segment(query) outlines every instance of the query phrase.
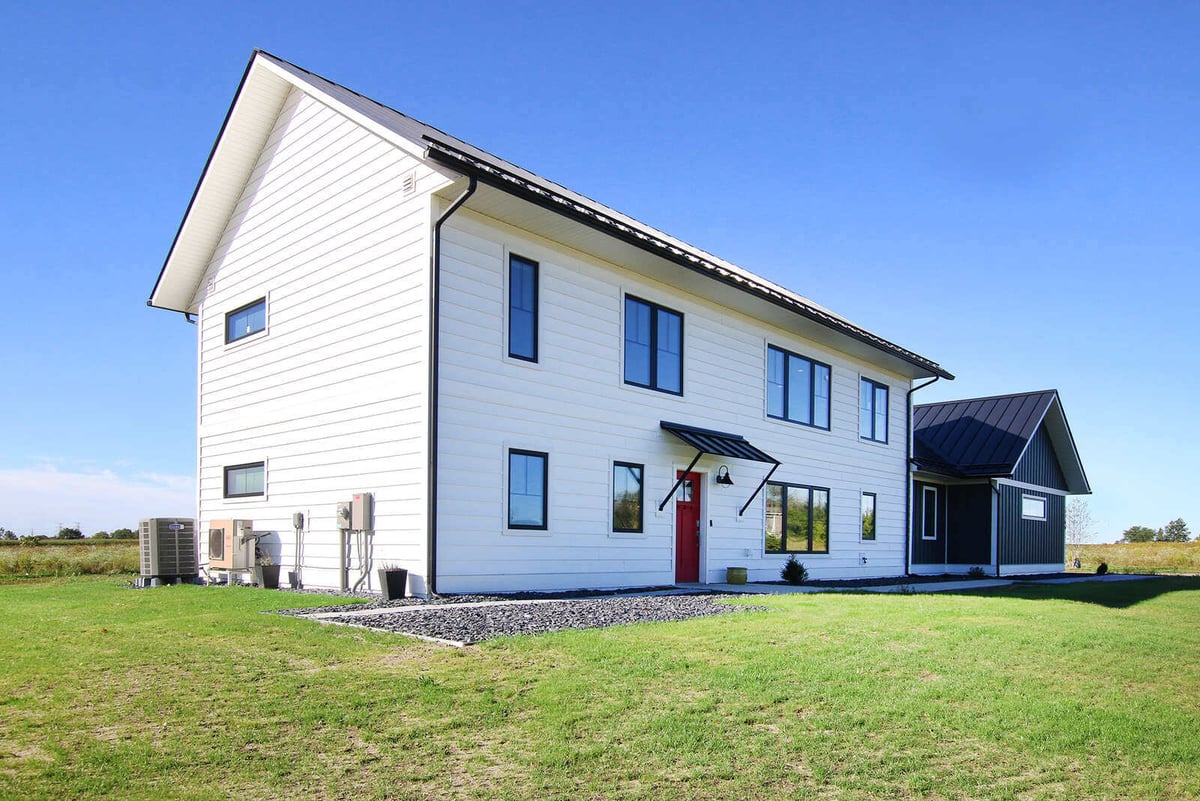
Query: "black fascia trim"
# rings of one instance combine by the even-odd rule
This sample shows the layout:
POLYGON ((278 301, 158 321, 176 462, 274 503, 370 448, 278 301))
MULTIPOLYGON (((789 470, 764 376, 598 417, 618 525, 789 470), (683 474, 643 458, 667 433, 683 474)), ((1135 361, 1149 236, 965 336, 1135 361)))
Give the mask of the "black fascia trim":
MULTIPOLYGON (((809 496, 808 504, 809 514, 807 538, 809 550, 795 550, 786 548, 779 550, 768 550, 765 546, 765 531, 764 535, 764 554, 811 554, 826 555, 830 553, 831 539, 831 532, 829 523, 832 492, 830 488, 787 482, 769 482, 766 486, 779 486, 787 488, 808 490, 809 496), (814 523, 813 504, 812 494, 815 489, 826 493, 826 549, 821 551, 812 549, 814 523)), ((787 545, 787 501, 785 492, 783 503, 782 542, 787 545)))
POLYGON ((549 453, 515 448, 508 448, 509 463, 506 467, 508 476, 506 512, 506 527, 510 530, 548 530, 548 501, 549 479, 549 453), (512 476, 511 455, 540 457, 543 462, 542 511, 542 523, 538 525, 515 524, 511 523, 512 476))
POLYGON ((465 174, 474 175, 484 183, 618 239, 640 249, 760 298, 893 356, 942 378, 953 380, 954 376, 935 363, 867 331, 777 292, 748 278, 693 254, 673 244, 634 228, 623 222, 535 184, 528 180, 482 160, 450 145, 426 135, 422 138, 428 143, 427 157, 465 174))
POLYGON ((266 304, 266 295, 256 300, 226 312, 224 317, 225 339, 225 344, 231 344, 266 330, 265 318, 266 304), (233 315, 251 308, 260 304, 264 306, 264 327, 255 331, 246 333, 232 338, 229 335, 229 318, 233 315))
POLYGON ((507 351, 510 358, 535 363, 539 362, 540 318, 540 263, 536 261, 514 253, 509 253, 508 276, 508 346, 507 351), (530 265, 533 269, 533 349, 532 356, 514 353, 512 345, 512 270, 514 260, 530 265))
MULTIPOLYGON (((832 366, 778 346, 768 344, 768 360, 770 351, 774 350, 784 355, 784 374, 783 393, 784 415, 772 415, 768 408, 767 415, 770 418, 827 431, 831 430, 832 414, 832 366), (815 423, 795 419, 787 416, 790 381, 790 372, 787 368, 788 358, 796 358, 808 362, 814 369, 817 365, 824 367, 829 371, 830 379, 830 389, 829 406, 827 413, 830 425, 820 426, 815 423)), ((810 374, 809 399, 810 417, 815 418, 816 392, 815 369, 810 374)))
MULTIPOLYGON (((623 380, 625 384, 681 397, 684 395, 685 329, 685 315, 673 309, 631 294, 625 294, 625 302, 632 301, 648 306, 651 310, 650 383, 646 384, 629 380, 625 373, 625 364, 622 364, 623 380), (658 369, 658 310, 677 316, 680 322, 680 340, 679 391, 667 389, 657 385, 658 369)), ((627 331, 629 322, 626 314, 623 325, 627 331)), ((622 343, 624 347, 625 332, 622 331, 622 343)))
POLYGON ((223 498, 265 497, 265 461, 254 462, 227 466, 223 467, 223 498), (262 468, 264 473, 264 490, 260 492, 229 494, 229 475, 231 471, 246 469, 248 468, 262 468))
MULTIPOLYGON (((638 507, 639 513, 638 524, 637 528, 618 528, 614 517, 612 529, 613 533, 644 533, 645 499, 645 468, 644 464, 620 461, 613 461, 614 481, 617 468, 621 467, 637 469, 639 478, 638 497, 638 507)), ((616 491, 614 482, 613 497, 614 504, 616 491)))
MULTIPOLYGON (((200 189, 212 164, 217 149, 231 119, 233 111, 238 102, 256 58, 260 53, 271 55, 255 48, 244 71, 233 99, 228 109, 220 129, 211 148, 200 177, 194 189, 157 279, 146 304, 153 308, 167 308, 154 305, 153 298, 164 276, 165 272, 180 238, 183 229, 195 203, 200 189)), ((184 311, 182 310, 166 309, 173 311, 184 311)))

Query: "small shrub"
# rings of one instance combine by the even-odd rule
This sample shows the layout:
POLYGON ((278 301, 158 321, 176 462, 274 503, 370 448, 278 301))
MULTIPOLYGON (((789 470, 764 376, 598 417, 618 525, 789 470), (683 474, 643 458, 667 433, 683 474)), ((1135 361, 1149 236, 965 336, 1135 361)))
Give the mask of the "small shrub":
POLYGON ((967 577, 976 579, 985 578, 987 574, 981 566, 972 566, 967 573, 967 577))
POLYGON ((1096 575, 1105 575, 1108 571, 1108 566, 1106 562, 1101 562, 1096 570, 1096 575))
POLYGON ((794 556, 791 556, 780 572, 781 578, 790 584, 795 585, 799 585, 805 582, 808 578, 808 572, 803 563, 798 562, 794 556))

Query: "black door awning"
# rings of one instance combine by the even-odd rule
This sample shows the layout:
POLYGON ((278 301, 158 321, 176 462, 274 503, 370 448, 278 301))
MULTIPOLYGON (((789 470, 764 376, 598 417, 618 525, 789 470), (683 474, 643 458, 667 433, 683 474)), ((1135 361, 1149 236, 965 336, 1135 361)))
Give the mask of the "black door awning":
MULTIPOLYGON (((739 511, 739 517, 743 514, 773 474, 780 464, 778 460, 754 446, 740 435, 712 430, 665 421, 660 421, 660 427, 685 443, 697 449, 697 455, 682 473, 689 473, 705 453, 732 458, 767 463, 773 466, 755 491, 739 511)), ((681 475, 658 507, 661 512, 683 482, 685 476, 681 475)))

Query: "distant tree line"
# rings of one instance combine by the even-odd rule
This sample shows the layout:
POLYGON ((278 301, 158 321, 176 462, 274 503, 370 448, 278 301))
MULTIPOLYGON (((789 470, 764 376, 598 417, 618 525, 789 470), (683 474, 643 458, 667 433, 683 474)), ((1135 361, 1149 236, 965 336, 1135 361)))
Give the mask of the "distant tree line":
MULTIPOLYGON (((120 528, 112 532, 104 531, 98 531, 92 535, 91 539, 138 539, 138 533, 134 530, 127 528, 120 528)), ((46 535, 19 535, 15 532, 4 527, 0 526, 0 540, 7 541, 19 541, 34 542, 49 539, 46 535)), ((53 539, 66 540, 79 540, 85 538, 80 528, 70 527, 61 527, 53 539)))
POLYGON ((1190 530, 1182 518, 1177 518, 1158 529, 1154 529, 1140 525, 1131 526, 1122 535, 1121 542, 1133 543, 1138 542, 1189 542, 1191 538, 1190 530))

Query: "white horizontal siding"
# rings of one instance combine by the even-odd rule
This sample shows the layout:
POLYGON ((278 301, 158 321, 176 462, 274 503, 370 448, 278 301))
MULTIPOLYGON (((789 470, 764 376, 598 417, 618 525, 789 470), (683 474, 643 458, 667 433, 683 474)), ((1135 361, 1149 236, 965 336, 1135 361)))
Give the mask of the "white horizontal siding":
POLYGON ((284 105, 215 252, 200 291, 199 504, 202 529, 213 519, 250 519, 283 569, 295 569, 292 513, 306 515, 304 577, 307 586, 337 586, 339 579, 336 504, 361 491, 375 494, 374 560, 399 564, 420 575, 425 570, 428 295, 430 192, 445 181, 412 157, 296 90, 284 105), (223 470, 226 465, 266 461, 266 495, 260 498, 223 499, 223 470), (267 331, 227 346, 224 336, 225 313, 262 296, 267 297, 267 331), (413 169, 422 191, 404 197, 400 182, 413 169))
MULTIPOLYGON (((831 553, 799 555, 815 578, 896 575, 904 571, 905 450, 905 378, 729 310, 718 303, 721 290, 714 285, 715 299, 696 296, 463 210, 443 229, 441 375, 439 402, 439 588, 445 591, 661 584, 674 582, 674 503, 660 513, 656 507, 695 452, 659 429, 660 419, 738 433, 783 462, 774 479, 831 489, 831 553), (623 299, 626 292, 684 314, 684 397, 625 386, 622 375, 623 299), (768 342, 832 365, 831 431, 825 431, 767 418, 765 411, 765 350, 768 342), (549 530, 520 534, 505 530, 507 448, 548 451, 550 468, 549 530), (534 365, 506 358, 505 279, 509 251, 539 261, 539 362, 534 365), (611 463, 615 460, 646 464, 645 534, 610 534, 611 463), (889 443, 861 442, 858 433, 859 375, 889 384, 889 443), (859 540, 860 492, 877 494, 877 541, 859 540)), ((763 554, 763 496, 740 517, 737 513, 770 465, 705 456, 695 468, 706 473, 703 496, 702 581, 723 581, 726 566, 747 566, 752 580, 774 580, 787 556, 763 554), (736 486, 718 488, 710 480, 720 464, 728 464, 736 486)))

